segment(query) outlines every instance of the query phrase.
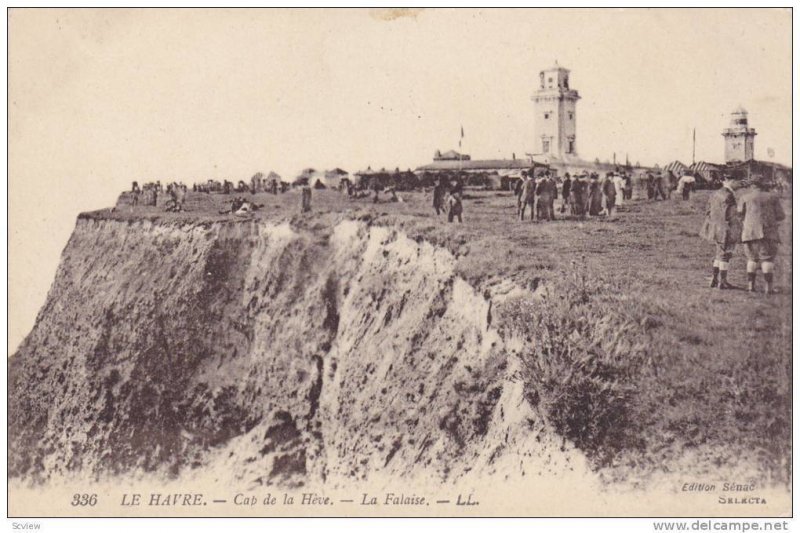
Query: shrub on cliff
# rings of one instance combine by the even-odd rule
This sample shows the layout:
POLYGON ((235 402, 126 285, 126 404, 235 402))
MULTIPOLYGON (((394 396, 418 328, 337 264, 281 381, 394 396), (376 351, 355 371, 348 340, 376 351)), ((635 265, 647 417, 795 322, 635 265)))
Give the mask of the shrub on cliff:
POLYGON ((542 298, 538 300, 518 300, 505 307, 501 322, 509 334, 523 337, 522 372, 528 399, 532 405, 539 409, 557 432, 584 451, 597 467, 609 465, 620 450, 641 447, 641 438, 637 429, 639 422, 633 414, 633 404, 638 393, 635 376, 647 361, 646 344, 642 324, 619 313, 614 301, 599 296, 612 293, 605 282, 595 279, 590 282, 578 271, 563 283, 540 292, 542 298))

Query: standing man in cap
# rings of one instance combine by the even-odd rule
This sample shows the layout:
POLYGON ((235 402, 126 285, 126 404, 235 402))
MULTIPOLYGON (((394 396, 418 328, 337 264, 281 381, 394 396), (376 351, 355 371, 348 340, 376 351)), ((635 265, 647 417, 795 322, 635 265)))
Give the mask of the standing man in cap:
POLYGON ((518 204, 519 206, 519 219, 520 221, 524 220, 525 211, 527 207, 530 207, 530 218, 533 222, 535 214, 535 182, 531 175, 533 173, 531 172, 524 173, 518 204))
POLYGON ((733 180, 731 176, 725 176, 722 187, 714 192, 709 199, 705 220, 700 232, 701 237, 715 244, 716 249, 713 264, 711 287, 717 287, 721 289, 729 289, 733 287, 727 282, 727 274, 731 258, 737 242, 740 240, 740 227, 737 213, 735 191, 740 185, 739 181, 733 180))
POLYGON ((661 170, 658 170, 654 182, 654 200, 666 200, 668 197, 666 192, 667 188, 665 184, 666 180, 661 170))
POLYGON ((681 194, 684 201, 688 201, 690 197, 690 193, 692 189, 695 182, 695 177, 690 169, 685 169, 681 178, 679 179, 677 187, 677 191, 681 194))
POLYGON ((739 213, 743 219, 741 240, 744 245, 745 254, 748 260, 747 265, 748 291, 754 291, 756 274, 759 263, 765 280, 765 294, 773 293, 773 280, 774 262, 780 241, 779 236, 779 224, 785 217, 780 201, 779 196, 771 192, 769 181, 760 175, 754 180, 756 189, 748 192, 741 198, 739 213))
POLYGON ((546 171, 539 181, 535 188, 536 200, 536 215, 538 220, 553 220, 554 216, 553 205, 556 193, 556 185, 554 181, 550 176, 550 172, 546 171))
POLYGON ((646 175, 646 186, 647 196, 648 200, 653 200, 655 197, 655 193, 656 189, 655 186, 655 179, 652 173, 648 172, 646 175))
POLYGON ((301 188, 301 213, 303 213, 311 211, 312 192, 311 188, 308 184, 304 184, 301 188))
POLYGON ((561 213, 565 213, 567 204, 570 202, 570 196, 572 181, 569 173, 565 173, 565 177, 562 183, 562 204, 560 209, 561 213))
POLYGON ((585 215, 586 200, 587 192, 587 182, 586 184, 587 175, 583 171, 580 175, 576 176, 571 185, 570 198, 570 214, 582 217, 585 215))
POLYGON ((612 177, 612 181, 613 181, 616 192, 616 204, 621 206, 626 198, 625 192, 625 184, 624 173, 615 172, 612 177))

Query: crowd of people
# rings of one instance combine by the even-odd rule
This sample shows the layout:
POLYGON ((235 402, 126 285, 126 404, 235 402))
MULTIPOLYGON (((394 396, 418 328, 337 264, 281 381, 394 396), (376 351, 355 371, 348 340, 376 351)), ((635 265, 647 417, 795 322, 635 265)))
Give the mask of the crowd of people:
MULTIPOLYGON (((133 181, 130 193, 131 197, 131 206, 136 207, 140 205, 149 206, 156 206, 163 205, 166 212, 180 212, 185 210, 185 203, 188 191, 188 186, 181 182, 171 182, 164 187, 159 179, 158 181, 148 182, 140 186, 137 181, 133 181), (166 197, 165 201, 158 201, 166 197)), ((249 184, 242 180, 235 184, 228 180, 221 181, 210 179, 205 182, 192 184, 192 192, 210 194, 210 193, 233 194, 268 192, 276 195, 280 192, 286 192, 288 186, 277 178, 266 179, 260 174, 256 174, 251 179, 249 184)), ((241 213, 243 208, 256 204, 236 198, 231 201, 231 210, 224 212, 241 213)))
MULTIPOLYGON (((749 290, 754 291, 758 268, 763 273, 766 293, 773 292, 774 263, 780 240, 778 234, 779 224, 785 217, 778 194, 771 191, 774 186, 771 180, 761 177, 747 180, 724 176, 721 187, 711 194, 700 236, 714 244, 715 248, 710 286, 719 289, 732 289, 727 277, 730 263, 738 244, 742 245, 747 262, 746 269, 749 290), (735 191, 750 183, 756 187, 737 200, 735 191)), ((545 168, 537 174, 533 168, 522 173, 514 188, 516 200, 516 216, 521 222, 528 211, 530 221, 553 221, 556 217, 555 201, 561 198, 560 214, 582 218, 586 217, 613 216, 617 206, 633 198, 634 187, 633 176, 623 171, 608 172, 602 180, 598 173, 583 172, 572 176, 567 172, 561 180, 545 168)), ((183 182, 171 182, 164 187, 159 180, 141 185, 134 181, 131 189, 132 207, 163 205, 167 212, 184 211, 188 188, 183 182)), ((669 172, 657 170, 646 174, 637 181, 647 199, 653 201, 667 200, 675 190, 684 201, 689 200, 697 179, 687 170, 679 179, 669 172)), ((432 194, 434 212, 438 216, 445 214, 448 222, 463 222, 464 177, 460 174, 439 177, 432 194)), ((269 192, 276 195, 287 190, 289 186, 275 177, 268 179, 257 173, 248 184, 242 180, 235 187, 233 182, 210 180, 192 186, 192 192, 229 194, 269 192)), ((362 183, 357 187, 348 179, 342 179, 339 189, 351 199, 365 198, 374 193, 373 202, 378 203, 381 191, 388 194, 390 202, 404 202, 393 187, 382 187, 377 181, 362 183)), ((264 206, 241 197, 232 198, 230 209, 219 212, 245 216, 264 206)), ((306 184, 301 186, 301 212, 311 211, 311 187, 306 184)))
POLYGON ((159 181, 145 183, 141 188, 135 180, 131 187, 132 203, 134 207, 140 204, 150 206, 154 206, 158 205, 158 200, 161 195, 166 195, 165 210, 171 212, 182 211, 185 201, 188 188, 185 184, 178 182, 168 183, 165 189, 159 181))
POLYGON ((536 177, 533 170, 523 172, 523 178, 516 183, 515 192, 517 203, 517 215, 520 220, 524 220, 526 211, 530 208, 529 215, 531 220, 550 221, 556 219, 555 201, 561 197, 560 213, 579 217, 590 216, 613 216, 616 206, 633 197, 633 186, 632 177, 624 172, 610 172, 601 180, 599 174, 585 172, 571 176, 568 172, 560 182, 547 169, 536 177))

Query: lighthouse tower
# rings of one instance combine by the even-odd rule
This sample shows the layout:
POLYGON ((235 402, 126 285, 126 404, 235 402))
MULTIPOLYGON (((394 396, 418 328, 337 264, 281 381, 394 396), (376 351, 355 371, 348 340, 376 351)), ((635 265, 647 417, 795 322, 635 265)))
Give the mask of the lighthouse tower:
POLYGON ((725 163, 747 161, 754 159, 754 138, 756 134, 755 129, 748 127, 748 114, 746 110, 740 106, 731 113, 731 120, 728 128, 724 129, 722 134, 725 139, 725 163))
POLYGON ((539 88, 532 97, 535 109, 535 123, 534 154, 546 156, 550 158, 566 159, 577 157, 576 130, 576 103, 579 98, 578 92, 569 86, 569 70, 560 66, 556 62, 554 66, 541 71, 539 75, 539 88))

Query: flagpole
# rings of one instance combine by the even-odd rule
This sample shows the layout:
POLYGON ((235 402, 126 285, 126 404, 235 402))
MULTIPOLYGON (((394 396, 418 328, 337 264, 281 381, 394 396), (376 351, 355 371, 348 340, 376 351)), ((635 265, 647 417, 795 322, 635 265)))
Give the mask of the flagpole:
POLYGON ((693 128, 693 145, 692 160, 692 164, 696 163, 695 162, 695 155, 696 135, 696 128, 693 128))

